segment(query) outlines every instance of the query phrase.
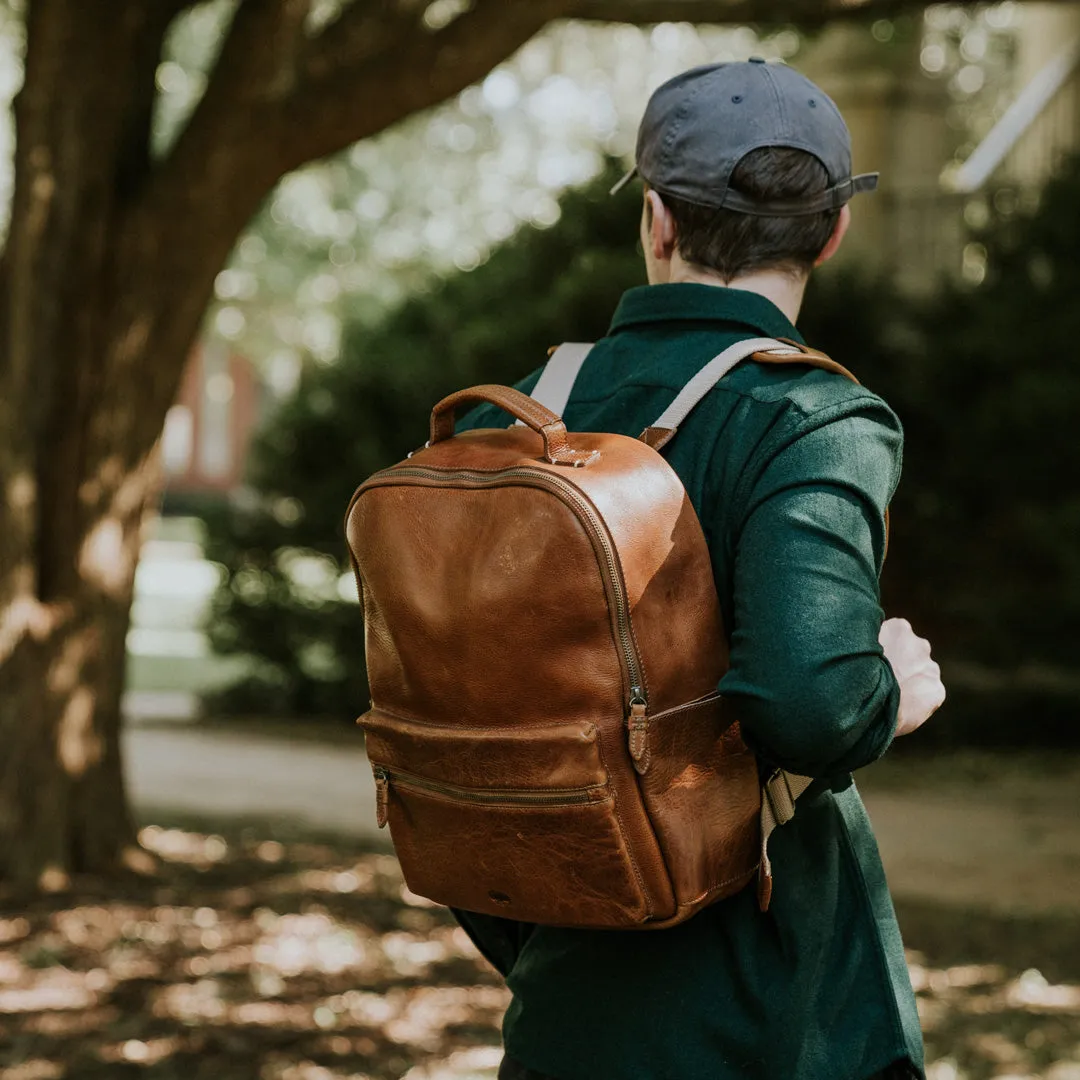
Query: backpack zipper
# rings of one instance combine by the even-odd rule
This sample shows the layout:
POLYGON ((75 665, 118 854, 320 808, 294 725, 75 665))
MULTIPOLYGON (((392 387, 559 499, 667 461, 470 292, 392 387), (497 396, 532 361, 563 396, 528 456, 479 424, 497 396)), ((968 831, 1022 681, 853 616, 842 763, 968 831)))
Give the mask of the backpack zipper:
POLYGON ((526 467, 514 467, 489 473, 466 470, 441 470, 419 466, 403 466, 388 469, 371 477, 367 484, 389 481, 397 477, 413 477, 435 480, 464 480, 474 487, 497 486, 507 477, 526 479, 533 485, 556 492, 577 511, 579 517, 585 520, 603 551, 606 571, 615 599, 615 619, 617 635, 622 654, 626 662, 630 685, 629 707, 640 706, 643 713, 647 703, 641 666, 631 629, 628 600, 612 542, 605 526, 592 506, 573 485, 541 469, 526 467))
POLYGON ((377 825, 381 829, 387 824, 390 782, 402 786, 447 796, 460 801, 491 805, 566 805, 583 804, 600 801, 605 795, 605 784, 563 789, 476 789, 428 779, 411 773, 394 770, 375 764, 373 770, 376 786, 377 825))

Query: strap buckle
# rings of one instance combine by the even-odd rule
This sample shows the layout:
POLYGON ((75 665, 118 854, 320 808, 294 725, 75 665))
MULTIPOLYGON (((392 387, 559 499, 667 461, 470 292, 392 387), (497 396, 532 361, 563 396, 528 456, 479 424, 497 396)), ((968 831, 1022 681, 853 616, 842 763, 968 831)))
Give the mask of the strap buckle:
POLYGON ((784 825, 793 818, 795 811, 795 800, 798 794, 793 791, 787 774, 784 770, 777 768, 770 776, 764 786, 764 792, 772 812, 776 825, 784 825))

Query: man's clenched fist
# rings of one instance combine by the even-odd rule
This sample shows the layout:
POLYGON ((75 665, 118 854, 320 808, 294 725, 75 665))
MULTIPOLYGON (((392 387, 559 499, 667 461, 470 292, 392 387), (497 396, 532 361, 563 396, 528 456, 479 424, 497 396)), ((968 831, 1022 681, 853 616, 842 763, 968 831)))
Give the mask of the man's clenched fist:
POLYGON ((938 664, 931 659, 931 647, 929 641, 916 635, 907 619, 893 618, 883 622, 879 637, 885 656, 892 668, 900 688, 900 699, 896 732, 897 736, 909 733, 920 727, 944 702, 946 695, 938 664))

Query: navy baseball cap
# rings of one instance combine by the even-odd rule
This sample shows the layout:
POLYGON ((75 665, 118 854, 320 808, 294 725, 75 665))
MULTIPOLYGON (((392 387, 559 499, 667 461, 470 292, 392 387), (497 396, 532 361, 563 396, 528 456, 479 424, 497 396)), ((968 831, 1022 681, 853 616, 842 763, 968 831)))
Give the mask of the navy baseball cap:
POLYGON ((665 82, 650 97, 638 134, 634 167, 612 188, 612 195, 638 174, 655 190, 695 204, 761 216, 792 217, 838 209, 857 193, 876 189, 879 173, 852 176, 850 133, 835 103, 810 80, 786 65, 753 58, 749 61, 712 64, 693 68, 665 82), (805 198, 758 203, 730 186, 731 174, 747 152, 764 147, 786 147, 807 151, 820 161, 828 174, 828 189, 805 198))

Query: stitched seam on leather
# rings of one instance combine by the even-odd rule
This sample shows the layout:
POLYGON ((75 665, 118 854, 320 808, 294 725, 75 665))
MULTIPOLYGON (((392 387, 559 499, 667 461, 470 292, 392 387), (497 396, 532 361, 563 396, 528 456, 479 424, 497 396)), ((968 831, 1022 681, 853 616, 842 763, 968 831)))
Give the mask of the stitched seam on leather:
MULTIPOLYGON (((409 783, 407 779, 399 779, 395 781, 395 787, 407 789, 412 794, 434 800, 459 804, 463 803, 480 808, 486 807, 503 810, 510 806, 522 810, 564 810, 569 807, 577 809, 594 806, 602 806, 607 803, 616 801, 613 793, 602 798, 583 802, 551 803, 547 804, 525 805, 509 801, 502 803, 495 801, 480 803, 458 797, 452 793, 432 791, 409 783)), ((476 791, 485 791, 490 789, 477 788, 476 791)))
POLYGON ((761 865, 760 860, 753 866, 738 874, 710 886, 699 895, 677 906, 680 911, 700 903, 708 898, 717 891, 742 879, 748 879, 759 870, 761 865))
MULTIPOLYGON (((379 705, 373 705, 373 710, 393 719, 408 723, 414 723, 428 727, 434 727, 451 731, 480 731, 503 732, 534 732, 540 729, 539 725, 527 727, 511 724, 494 726, 490 725, 462 725, 451 722, 441 722, 404 714, 379 705)), ((578 723, 596 726, 594 721, 565 721, 565 727, 574 728, 578 723)))
MULTIPOLYGON (((631 843, 629 839, 623 818, 620 811, 618 794, 616 785, 610 781, 611 773, 607 763, 602 740, 598 740, 597 744, 602 765, 608 777, 612 795, 613 809, 626 850, 629 863, 645 903, 646 911, 646 919, 652 915, 653 908, 649 891, 646 886, 631 843)), ((651 820, 645 810, 646 819, 651 827, 651 820)))
POLYGON ((714 702, 719 702, 724 696, 712 690, 708 695, 682 704, 673 706, 654 714, 650 714, 650 721, 664 721, 679 713, 693 709, 701 708, 714 702))
MULTIPOLYGON (((387 486, 391 483, 402 485, 423 487, 436 486, 433 477, 431 482, 426 483, 414 476, 400 476, 395 466, 385 470, 385 475, 371 478, 365 483, 365 491, 378 487, 387 486)), ((490 475, 496 474, 518 466, 478 467, 469 466, 467 471, 471 473, 490 475)), ((461 470, 456 467, 443 467, 423 464, 417 465, 409 459, 400 466, 404 468, 420 467, 434 471, 451 473, 461 470)), ((440 486, 450 487, 467 485, 463 484, 459 485, 447 483, 440 486)))

